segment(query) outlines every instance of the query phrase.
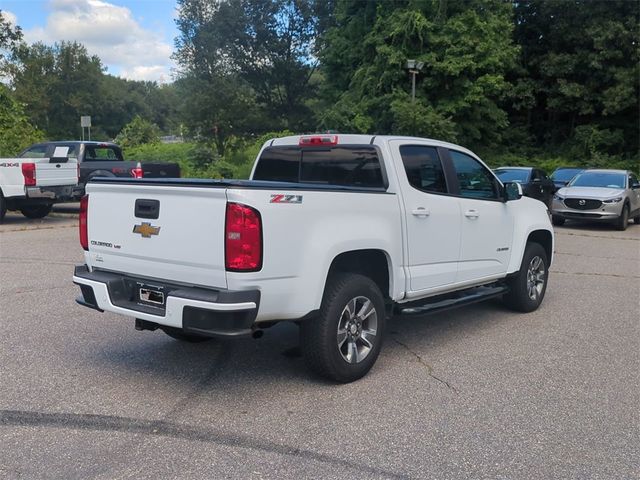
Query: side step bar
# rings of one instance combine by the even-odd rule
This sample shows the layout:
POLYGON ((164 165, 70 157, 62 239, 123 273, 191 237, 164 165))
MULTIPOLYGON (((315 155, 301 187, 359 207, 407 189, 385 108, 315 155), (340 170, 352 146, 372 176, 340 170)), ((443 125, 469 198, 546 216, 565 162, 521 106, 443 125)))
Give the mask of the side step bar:
POLYGON ((396 305, 396 314, 406 316, 419 316, 468 305, 503 295, 509 291, 508 286, 501 284, 496 284, 489 286, 485 286, 475 287, 457 292, 432 297, 422 300, 403 305, 396 305))

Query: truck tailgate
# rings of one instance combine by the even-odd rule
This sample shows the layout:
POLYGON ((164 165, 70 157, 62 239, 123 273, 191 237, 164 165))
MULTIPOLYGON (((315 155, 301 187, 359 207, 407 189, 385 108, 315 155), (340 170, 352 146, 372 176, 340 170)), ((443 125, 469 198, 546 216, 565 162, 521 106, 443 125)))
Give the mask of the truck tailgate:
POLYGON ((36 175, 36 186, 42 187, 57 186, 62 186, 77 185, 78 181, 78 170, 76 161, 70 161, 62 163, 49 163, 48 161, 35 163, 36 175))
POLYGON ((226 202, 226 188, 175 187, 160 185, 116 184, 88 183, 87 188, 88 200, 88 233, 89 243, 88 262, 94 268, 132 274, 136 276, 215 288, 226 288, 224 237, 226 202))

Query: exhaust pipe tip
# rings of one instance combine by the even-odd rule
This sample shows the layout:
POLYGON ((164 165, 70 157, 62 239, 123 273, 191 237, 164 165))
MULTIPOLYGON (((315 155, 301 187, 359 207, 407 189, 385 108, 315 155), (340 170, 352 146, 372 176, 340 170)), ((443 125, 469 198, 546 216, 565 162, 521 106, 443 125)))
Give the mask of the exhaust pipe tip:
POLYGON ((252 333, 252 338, 257 339, 262 338, 263 334, 264 336, 264 332, 265 331, 257 329, 259 330, 254 330, 252 333))

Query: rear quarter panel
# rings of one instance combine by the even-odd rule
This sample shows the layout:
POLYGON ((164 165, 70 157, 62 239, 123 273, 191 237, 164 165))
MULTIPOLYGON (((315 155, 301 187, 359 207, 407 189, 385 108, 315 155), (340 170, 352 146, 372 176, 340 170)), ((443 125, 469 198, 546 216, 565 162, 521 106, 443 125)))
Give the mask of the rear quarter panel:
POLYGON ((403 282, 393 279, 402 278, 402 266, 401 221, 397 195, 390 193, 324 192, 301 190, 289 191, 229 189, 227 193, 228 201, 242 203, 257 209, 261 213, 263 228, 263 266, 261 271, 253 273, 227 273, 228 288, 232 290, 261 289, 261 303, 257 321, 293 319, 298 318, 320 307, 327 276, 331 263, 339 254, 353 250, 378 249, 384 251, 390 268, 390 286, 391 296, 405 288, 403 282), (303 196, 301 203, 270 203, 274 194, 290 194, 303 196))

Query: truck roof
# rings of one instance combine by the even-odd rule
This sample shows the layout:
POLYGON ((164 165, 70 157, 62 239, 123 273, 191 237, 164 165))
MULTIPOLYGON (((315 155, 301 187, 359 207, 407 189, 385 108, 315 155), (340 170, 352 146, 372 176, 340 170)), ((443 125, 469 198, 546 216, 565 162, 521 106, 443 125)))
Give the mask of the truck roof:
POLYGON ((469 154, 476 157, 474 153, 462 146, 434 139, 408 136, 386 135, 381 135, 338 133, 315 133, 311 134, 296 135, 276 138, 271 139, 264 143, 264 147, 275 146, 284 146, 299 145, 301 137, 332 137, 337 138, 337 144, 350 145, 376 144, 379 140, 387 141, 394 140, 426 142, 431 145, 458 150, 469 154))
POLYGON ((98 141, 93 141, 71 140, 62 140, 58 141, 47 141, 35 143, 34 145, 70 145, 68 144, 78 145, 82 144, 83 145, 109 146, 119 147, 120 146, 112 142, 98 141))

